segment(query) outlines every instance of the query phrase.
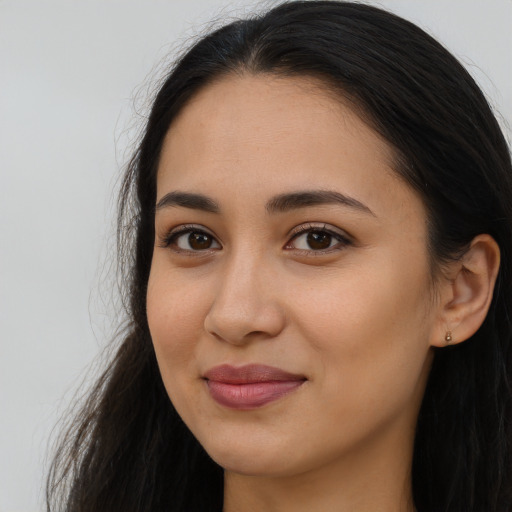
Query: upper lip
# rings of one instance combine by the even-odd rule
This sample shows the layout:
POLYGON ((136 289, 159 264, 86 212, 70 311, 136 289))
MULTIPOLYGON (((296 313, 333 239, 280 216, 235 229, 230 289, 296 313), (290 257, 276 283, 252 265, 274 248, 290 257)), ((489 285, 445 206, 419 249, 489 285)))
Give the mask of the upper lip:
POLYGON ((210 368, 203 376, 205 379, 230 384, 245 384, 261 382, 284 381, 293 381, 306 380, 305 376, 288 372, 279 368, 260 364, 250 364, 236 367, 226 364, 210 368))

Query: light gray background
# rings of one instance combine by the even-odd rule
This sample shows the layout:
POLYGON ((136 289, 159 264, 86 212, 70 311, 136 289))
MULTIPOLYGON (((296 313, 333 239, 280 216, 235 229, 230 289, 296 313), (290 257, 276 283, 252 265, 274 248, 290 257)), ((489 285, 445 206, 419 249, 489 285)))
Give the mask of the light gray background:
MULTIPOLYGON (((0 419, 0 512, 32 512, 43 510, 42 485, 49 433, 69 404, 80 380, 89 376, 87 365, 107 342, 116 320, 111 298, 112 281, 108 273, 112 243, 113 201, 117 176, 129 153, 126 149, 139 122, 132 106, 138 90, 138 109, 143 109, 151 83, 146 76, 159 76, 157 66, 168 53, 185 44, 190 36, 204 29, 211 18, 227 19, 232 12, 243 12, 258 2, 210 0, 0 0, 0 419)), ((384 0, 378 3, 418 23, 447 45, 466 64, 502 116, 504 126, 512 121, 512 0, 384 0)))

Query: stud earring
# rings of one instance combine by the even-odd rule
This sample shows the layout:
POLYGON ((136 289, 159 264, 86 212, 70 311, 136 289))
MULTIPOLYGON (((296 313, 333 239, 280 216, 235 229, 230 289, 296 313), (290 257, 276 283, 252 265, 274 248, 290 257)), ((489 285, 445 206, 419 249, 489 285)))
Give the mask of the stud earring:
POLYGON ((446 335, 445 336, 445 340, 447 344, 450 344, 452 341, 452 335, 451 331, 447 331, 446 335))

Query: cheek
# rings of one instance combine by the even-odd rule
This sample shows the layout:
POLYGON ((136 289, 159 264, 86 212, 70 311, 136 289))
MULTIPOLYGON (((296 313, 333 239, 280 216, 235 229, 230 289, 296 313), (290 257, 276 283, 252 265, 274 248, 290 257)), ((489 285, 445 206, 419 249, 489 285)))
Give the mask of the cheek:
POLYGON ((202 287, 190 286, 171 272, 160 272, 158 265, 153 264, 148 284, 147 299, 147 314, 149 327, 157 359, 164 383, 167 387, 178 381, 178 377, 185 374, 194 376, 197 372, 195 366, 195 358, 198 342, 201 338, 205 313, 209 307, 202 287))
MULTIPOLYGON (((301 287, 298 282, 294 289, 294 293, 289 293, 289 303, 293 305, 296 322, 310 330, 313 339, 317 338, 319 344, 329 343, 329 340, 343 340, 347 350, 353 349, 358 351, 366 346, 381 345, 386 335, 390 335, 391 331, 403 333, 400 338, 413 335, 419 323, 427 322, 428 282, 424 274, 411 270, 403 271, 395 265, 381 261, 373 266, 367 265, 362 269, 347 268, 338 273, 326 274, 315 281, 315 286, 301 287), (322 333, 322 336, 315 336, 315 332, 322 333)), ((333 349, 339 345, 334 342, 333 349)))
POLYGON ((300 337, 306 339, 315 350, 322 367, 318 373, 327 389, 338 390, 329 396, 337 396, 341 391, 346 399, 343 403, 352 411, 381 403, 395 402, 395 406, 406 404, 417 388, 422 386, 428 349, 429 318, 428 311, 429 283, 422 266, 407 265, 401 266, 396 264, 396 258, 387 261, 381 256, 375 265, 365 265, 365 273, 350 270, 311 289, 305 294, 297 293, 293 296, 295 321, 301 330, 300 337))

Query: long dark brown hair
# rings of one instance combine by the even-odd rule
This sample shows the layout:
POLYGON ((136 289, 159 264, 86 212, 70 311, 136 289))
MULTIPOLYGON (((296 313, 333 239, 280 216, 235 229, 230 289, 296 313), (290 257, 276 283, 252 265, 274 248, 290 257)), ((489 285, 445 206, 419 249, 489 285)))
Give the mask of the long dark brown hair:
POLYGON ((502 263, 489 313, 481 328, 468 341, 436 352, 417 425, 412 478, 415 505, 420 512, 502 512, 512 510, 511 312, 512 300, 512 169, 509 149, 489 105, 470 75, 442 45, 411 23, 380 9, 355 2, 313 1, 288 1, 264 13, 231 23, 200 39, 174 64, 156 97, 141 141, 126 170, 119 206, 119 258, 125 263, 122 277, 128 285, 127 293, 129 322, 120 347, 94 388, 57 452, 48 480, 48 510, 74 512, 192 512, 219 512, 222 508, 223 474, 187 429, 175 411, 162 385, 148 328, 145 299, 154 241, 154 217, 156 170, 164 137, 175 117, 194 94, 222 75, 243 72, 315 77, 345 100, 349 100, 362 118, 387 140, 395 155, 395 172, 420 194, 428 212, 429 230, 428 247, 434 275, 445 261, 458 257, 477 234, 489 233, 500 246, 502 263))

